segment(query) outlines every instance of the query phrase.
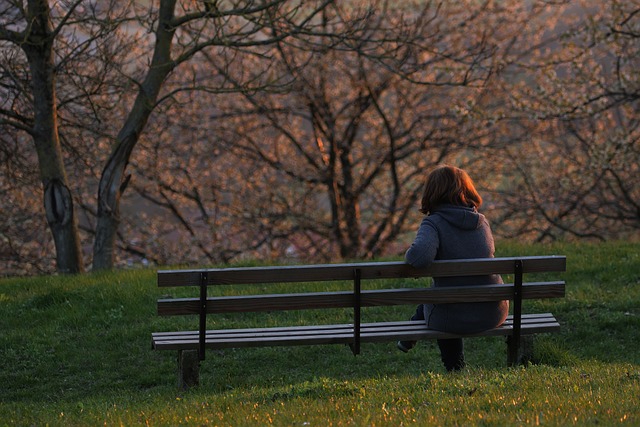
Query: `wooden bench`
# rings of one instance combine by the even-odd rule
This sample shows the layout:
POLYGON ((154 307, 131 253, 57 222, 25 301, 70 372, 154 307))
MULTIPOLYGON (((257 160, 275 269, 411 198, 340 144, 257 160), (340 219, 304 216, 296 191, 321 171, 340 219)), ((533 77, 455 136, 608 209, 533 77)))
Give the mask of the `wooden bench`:
MULTIPOLYGON (((205 359, 205 349, 332 344, 348 344, 354 353, 359 355, 361 343, 407 340, 450 338, 457 335, 427 329, 425 322, 394 319, 371 323, 362 323, 362 309, 368 307, 403 305, 416 305, 420 303, 445 303, 511 300, 512 313, 504 324, 499 327, 469 336, 507 336, 507 362, 511 365, 521 362, 521 336, 559 330, 560 326, 552 313, 522 314, 522 300, 527 299, 559 298, 565 295, 565 281, 523 282, 523 274, 562 272, 566 270, 566 259, 563 255, 522 257, 437 261, 425 269, 416 269, 403 262, 385 262, 182 270, 158 271, 158 287, 180 287, 191 286, 199 288, 199 297, 158 299, 158 314, 162 316, 196 315, 200 318, 198 330, 152 333, 153 350, 178 350, 178 382, 182 389, 199 383, 199 362, 205 359), (353 322, 338 324, 316 324, 305 326, 290 326, 235 329, 207 329, 207 315, 226 313, 273 312, 288 310, 330 309, 347 308, 353 311, 353 322), (509 284, 436 288, 430 287, 363 289, 363 282, 374 280, 454 276, 471 276, 489 274, 513 275, 513 283, 509 284), (268 289, 268 284, 325 282, 346 281, 350 284, 348 290, 332 291, 226 296, 208 297, 209 287, 254 284, 261 284, 260 289, 268 289)), ((408 318, 413 311, 412 307, 405 312, 408 318)), ((403 286, 410 286, 410 281, 402 281, 403 286)), ((415 283, 425 286, 427 281, 415 283)))

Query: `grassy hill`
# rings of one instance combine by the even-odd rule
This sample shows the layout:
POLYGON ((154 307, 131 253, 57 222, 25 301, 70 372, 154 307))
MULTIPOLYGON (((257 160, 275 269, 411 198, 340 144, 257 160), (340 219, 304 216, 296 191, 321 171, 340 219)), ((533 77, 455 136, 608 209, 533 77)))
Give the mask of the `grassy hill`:
MULTIPOLYGON (((441 366, 435 342, 423 342, 409 354, 399 353, 393 344, 363 344, 362 354, 355 358, 345 346, 331 346, 210 351, 201 369, 201 386, 184 393, 176 388, 175 352, 154 352, 149 345, 152 331, 197 327, 197 319, 159 318, 155 313, 155 300, 166 292, 155 285, 155 270, 134 270, 67 277, 10 278, 0 280, 0 425, 300 425, 581 425, 640 424, 640 332, 640 243, 616 242, 596 244, 521 245, 498 242, 498 255, 563 254, 568 256, 567 297, 561 300, 525 303, 525 311, 551 310, 564 326, 560 333, 537 336, 534 364, 515 368, 506 368, 506 346, 501 338, 472 339, 465 343, 469 368, 459 374, 447 374, 441 366)), ((211 327, 241 320, 222 317, 211 319, 211 327)), ((411 315, 412 307, 404 307, 388 315, 411 315)), ((267 318, 247 316, 247 322, 261 322, 267 318)))

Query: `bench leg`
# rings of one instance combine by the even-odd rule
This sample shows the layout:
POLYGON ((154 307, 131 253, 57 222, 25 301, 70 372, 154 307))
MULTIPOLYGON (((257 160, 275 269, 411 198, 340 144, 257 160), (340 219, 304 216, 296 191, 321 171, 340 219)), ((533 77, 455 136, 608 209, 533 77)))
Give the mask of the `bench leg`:
POLYGON ((178 387, 184 390, 199 385, 199 368, 200 362, 197 350, 178 350, 178 387))
POLYGON ((534 335, 525 335, 520 337, 520 345, 516 352, 517 356, 514 360, 512 356, 513 352, 513 347, 515 343, 511 336, 507 336, 507 362, 508 366, 514 366, 527 363, 533 359, 534 335))

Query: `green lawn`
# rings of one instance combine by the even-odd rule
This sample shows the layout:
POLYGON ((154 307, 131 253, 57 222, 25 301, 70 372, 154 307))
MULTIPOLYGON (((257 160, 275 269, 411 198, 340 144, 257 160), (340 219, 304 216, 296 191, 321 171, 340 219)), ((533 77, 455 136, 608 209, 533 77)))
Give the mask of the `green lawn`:
MULTIPOLYGON (((441 366, 435 342, 424 342, 407 355, 397 351, 392 343, 363 345, 361 356, 354 357, 346 346, 333 346, 210 351, 201 368, 201 386, 184 393, 176 388, 175 352, 153 352, 150 347, 151 331, 198 327, 196 318, 158 318, 155 313, 155 300, 165 293, 155 285, 155 270, 135 270, 67 277, 12 278, 0 280, 0 425, 232 425, 288 425, 309 426, 346 425, 606 425, 617 424, 640 425, 640 253, 639 243, 614 242, 599 244, 515 245, 498 243, 498 256, 537 254, 565 254, 568 258, 566 299, 525 303, 525 311, 551 310, 563 324, 562 332, 537 337, 534 363, 524 367, 506 368, 506 347, 501 337, 466 340, 466 354, 469 368, 458 374, 447 374, 441 366)), ((211 319, 211 326, 239 323, 239 319, 228 316, 211 319)), ((411 315, 412 306, 391 310, 388 316, 411 315)), ((264 314, 245 318, 249 324, 274 320, 264 314)), ((312 321, 315 313, 291 314, 312 321)))

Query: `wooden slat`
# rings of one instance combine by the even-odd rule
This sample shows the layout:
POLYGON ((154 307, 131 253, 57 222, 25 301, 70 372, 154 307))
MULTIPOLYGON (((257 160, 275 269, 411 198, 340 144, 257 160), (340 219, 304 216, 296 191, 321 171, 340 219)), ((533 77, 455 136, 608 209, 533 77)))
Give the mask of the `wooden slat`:
MULTIPOLYGON (((325 325, 310 325, 277 327, 255 328, 218 329, 205 331, 210 340, 224 338, 231 339, 244 339, 261 336, 295 335, 299 336, 346 332, 352 335, 353 329, 353 324, 329 324, 325 325)), ((400 331, 404 330, 419 331, 427 330, 424 321, 390 321, 388 322, 364 323, 363 328, 367 331, 400 331)), ((157 332, 152 334, 154 340, 189 339, 198 336, 198 331, 174 331, 172 332, 157 332)), ((551 313, 536 313, 523 315, 523 324, 536 324, 556 321, 551 313)), ((510 328, 513 324, 513 319, 510 314, 502 325, 510 328)))
POLYGON ((561 272, 566 270, 566 256, 534 256, 532 257, 517 257, 436 261, 426 268, 416 269, 403 262, 385 262, 283 266, 237 268, 182 270, 164 270, 158 272, 158 287, 177 286, 199 286, 202 271, 208 272, 208 285, 283 283, 352 280, 354 276, 354 269, 361 269, 361 279, 383 279, 458 276, 496 274, 512 274, 515 260, 524 260, 524 273, 543 272, 561 272))
MULTIPOLYGON (((207 299, 207 313, 254 312, 281 310, 291 310, 317 308, 344 308, 353 306, 353 292, 341 291, 343 292, 328 292, 297 294, 277 294, 219 297, 211 297, 207 299)), ((164 299, 158 300, 158 314, 163 316, 172 315, 180 315, 199 314, 199 300, 195 298, 178 298, 174 299, 164 299)))
MULTIPOLYGON (((292 330, 285 332, 254 333, 250 335, 244 335, 236 336, 227 334, 213 335, 208 330, 206 344, 207 349, 226 348, 261 347, 268 346, 328 344, 349 343, 353 341, 353 325, 344 325, 344 329, 336 325, 334 329, 326 328, 313 331, 298 331, 292 330)), ((168 339, 154 338, 153 347, 158 350, 173 350, 197 348, 198 343, 196 335, 185 335, 168 339)))
MULTIPOLYGON (((412 288, 406 289, 395 289, 373 290, 362 292, 362 306, 379 306, 402 305, 421 303, 432 303, 436 304, 447 303, 482 302, 513 299, 513 284, 497 284, 492 285, 445 287, 416 289, 412 288)), ((565 291, 565 284, 561 281, 553 282, 532 282, 523 284, 522 299, 556 298, 564 297, 565 291)))
MULTIPOLYGON (((327 325, 315 325, 293 326, 270 327, 260 328, 249 328, 221 329, 207 330, 208 337, 216 337, 246 335, 256 334, 257 335, 283 332, 287 333, 302 333, 306 331, 313 333, 317 333, 326 330, 337 330, 343 328, 352 332, 353 328, 352 324, 331 324, 327 325)), ((172 331, 168 332, 158 332, 152 333, 153 340, 178 339, 186 337, 190 337, 194 334, 198 335, 198 331, 172 331)), ((406 323, 406 321, 397 323, 406 323)))
MULTIPOLYGON (((495 301, 513 298, 513 284, 491 285, 430 288, 407 288, 372 290, 364 290, 361 294, 361 303, 362 307, 400 305, 422 303, 442 303, 495 301)), ((238 296, 207 298, 207 313, 255 312, 281 310, 293 310, 327 308, 344 308, 353 306, 353 293, 349 291, 340 291, 336 292, 322 292, 299 294, 279 294, 238 296)), ((190 315, 199 314, 199 298, 178 298, 176 299, 162 299, 158 301, 158 314, 163 316, 174 315, 190 315)), ((523 298, 528 299, 565 297, 565 284, 561 281, 554 282, 533 282, 523 284, 523 298)))
MULTIPOLYGON (((337 325, 326 325, 268 328, 257 328, 226 330, 213 330, 207 331, 206 348, 232 348, 293 345, 333 344, 347 344, 353 341, 353 324, 339 324, 337 325)), ((402 339, 428 339, 464 337, 460 335, 446 333, 427 329, 424 322, 417 321, 366 323, 362 324, 361 338, 362 342, 375 342, 392 341, 402 339)), ((170 350, 195 349, 198 345, 198 331, 189 331, 185 332, 153 333, 153 347, 158 350, 170 350)), ((558 330, 560 326, 552 314, 548 313, 522 315, 522 334, 531 334, 558 330)), ((463 336, 497 336, 510 335, 512 331, 512 321, 510 317, 502 326, 476 334, 463 336)))
MULTIPOLYGON (((409 340, 443 338, 457 338, 462 336, 458 334, 453 334, 430 330, 425 328, 422 322, 411 322, 419 325, 395 325, 389 326, 384 323, 372 324, 373 327, 367 330, 366 337, 362 337, 363 341, 372 342, 387 341, 394 337, 397 340, 409 340)), ((524 315, 522 318, 522 334, 532 334, 559 330, 560 326, 556 319, 549 313, 534 315, 524 315)), ((504 324, 499 327, 486 331, 475 334, 464 335, 464 337, 485 336, 504 336, 512 334, 513 326, 513 322, 510 317, 504 324)))

